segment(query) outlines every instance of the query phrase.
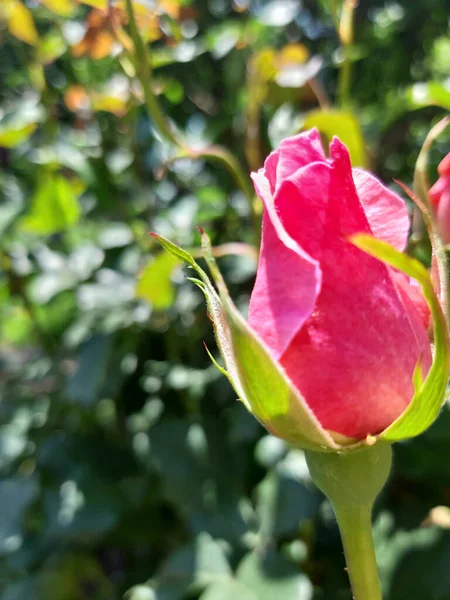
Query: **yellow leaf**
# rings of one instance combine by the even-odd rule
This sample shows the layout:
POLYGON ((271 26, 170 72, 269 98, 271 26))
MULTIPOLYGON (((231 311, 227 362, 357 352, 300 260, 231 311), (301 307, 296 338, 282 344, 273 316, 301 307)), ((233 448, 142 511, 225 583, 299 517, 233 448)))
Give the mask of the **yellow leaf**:
POLYGON ((276 54, 272 48, 265 48, 252 56, 250 63, 250 67, 252 74, 253 72, 259 81, 270 81, 274 76, 276 72, 275 61, 276 54))
POLYGON ((17 38, 31 45, 35 46, 39 44, 39 36, 35 26, 31 12, 23 3, 18 0, 15 0, 9 4, 9 9, 7 12, 7 25, 11 34, 17 38))
POLYGON ((296 43, 291 43, 284 46, 278 53, 276 57, 277 66, 281 67, 289 64, 303 64, 308 60, 309 56, 309 52, 306 46, 302 44, 296 43))
POLYGON ((308 113, 303 127, 305 130, 315 127, 330 141, 335 134, 348 148, 353 166, 367 166, 367 157, 365 148, 365 144, 361 128, 356 118, 350 113, 337 110, 321 111, 317 109, 308 113))
POLYGON ((94 99, 92 105, 93 110, 98 111, 103 111, 112 113, 118 116, 123 116, 127 111, 127 104, 125 100, 121 98, 106 94, 98 94, 94 99))
POLYGON ((103 9, 101 10, 107 11, 108 7, 108 0, 78 0, 79 3, 84 4, 90 6, 94 8, 103 9))
POLYGON ((61 16, 68 17, 72 15, 75 8, 75 4, 73 0, 41 0, 41 2, 47 9, 56 14, 61 16))
POLYGON ((37 127, 37 123, 31 123, 24 125, 18 125, 10 127, 0 127, 0 147, 8 148, 12 148, 18 146, 25 141, 30 137, 37 127))

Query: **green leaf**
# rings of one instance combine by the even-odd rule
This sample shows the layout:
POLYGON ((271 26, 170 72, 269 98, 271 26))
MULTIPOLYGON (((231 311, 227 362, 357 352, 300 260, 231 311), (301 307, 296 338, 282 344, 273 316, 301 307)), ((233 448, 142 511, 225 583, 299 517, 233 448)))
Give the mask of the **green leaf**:
POLYGON ((37 123, 30 123, 25 125, 20 124, 16 124, 8 126, 4 126, 0 128, 0 147, 9 148, 13 148, 21 144, 31 136, 37 127, 37 123))
POLYGON ((151 234, 166 251, 173 256, 177 257, 180 260, 186 264, 194 268, 198 271, 199 268, 191 254, 182 249, 166 238, 158 234, 152 232, 151 234))
POLYGON ((364 140, 360 125, 356 119, 351 113, 336 110, 328 111, 315 110, 307 114, 303 127, 306 130, 315 127, 330 140, 334 136, 338 136, 341 141, 346 145, 349 151, 351 160, 353 166, 359 166, 363 167, 367 166, 367 159, 364 140))
POLYGON ((22 524, 25 511, 34 500, 38 493, 38 485, 35 479, 17 476, 0 482, 0 505, 2 508, 0 515, 0 556, 18 550, 17 543, 21 544, 22 524))
POLYGON ((81 345, 77 360, 78 362, 76 370, 69 379, 65 390, 69 399, 81 405, 88 406, 95 404, 101 397, 100 393, 105 385, 105 381, 109 378, 108 370, 111 360, 113 340, 111 336, 102 336, 94 335, 81 345))
POLYGON ((377 550, 377 562, 379 566, 381 583, 384 592, 383 597, 403 599, 412 598, 425 598, 429 600, 448 599, 450 589, 450 574, 447 561, 442 561, 441 556, 448 556, 450 549, 450 539, 440 528, 433 526, 423 526, 419 528, 406 530, 402 527, 394 527, 394 521, 392 515, 387 512, 383 512, 378 517, 373 527, 374 540, 377 550))
POLYGON ((200 598, 200 600, 258 600, 258 597, 253 594, 248 588, 238 581, 232 580, 226 582, 216 583, 209 587, 200 598))
POLYGON ((299 571, 298 566, 279 555, 272 549, 264 555, 257 553, 248 554, 239 565, 236 576, 238 581, 243 583, 259 600, 271 600, 279 598, 285 600, 311 600, 313 596, 313 588, 308 578, 299 571))
POLYGON ((183 597, 188 592, 198 592, 217 582, 221 585, 231 579, 231 570, 221 546, 208 533, 200 533, 193 542, 183 547, 170 556, 161 571, 151 582, 151 587, 155 600, 177 600, 183 597))
POLYGON ((172 305, 175 299, 175 292, 171 277, 174 270, 180 264, 180 260, 175 256, 165 253, 161 253, 151 262, 150 262, 140 275, 136 289, 136 296, 149 301, 155 310, 166 310, 172 305))
POLYGON ((298 532, 301 521, 312 519, 315 515, 322 500, 321 496, 311 487, 305 486, 292 475, 284 473, 274 469, 269 472, 262 482, 258 485, 256 509, 260 520, 260 534, 264 541, 269 540, 274 537, 289 536, 295 536, 298 532))
MULTIPOLYGON (((439 301, 434 290, 430 275, 424 266, 418 261, 399 252, 386 243, 367 235, 359 234, 349 238, 358 248, 401 271, 419 283, 432 315, 434 332, 434 352, 433 363, 425 380, 421 386, 415 389, 414 397, 402 415, 380 435, 381 438, 392 441, 413 437, 423 432, 435 421, 446 398, 446 389, 450 368, 450 349, 448 333, 448 326, 439 301)), ((416 385, 420 378, 414 377, 416 385)))
POLYGON ((60 175, 50 175, 38 188, 31 201, 31 207, 30 212, 21 220, 21 229, 43 235, 49 235, 60 232, 69 228, 77 223, 80 216, 80 209, 72 183, 60 175))
POLYGON ((432 105, 441 107, 450 110, 450 92, 445 84, 435 81, 430 81, 426 82, 419 82, 406 89, 404 94, 406 103, 408 103, 411 109, 416 109, 432 105))
POLYGON ((65 52, 67 48, 67 44, 62 34, 55 28, 43 37, 39 45, 38 54, 40 62, 47 64, 51 63, 65 52))

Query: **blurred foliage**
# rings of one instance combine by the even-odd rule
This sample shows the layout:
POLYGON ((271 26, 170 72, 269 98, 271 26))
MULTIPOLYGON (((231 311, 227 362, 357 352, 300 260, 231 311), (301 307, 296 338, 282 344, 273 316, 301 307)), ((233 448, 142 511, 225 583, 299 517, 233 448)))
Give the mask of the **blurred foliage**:
MULTIPOLYGON (((255 271, 259 206, 253 204, 247 175, 284 136, 316 124, 326 140, 337 132, 350 147, 355 164, 369 166, 388 183, 395 177, 410 185, 415 160, 428 128, 450 108, 449 0, 362 1, 354 14, 354 40, 343 49, 336 33, 333 5, 339 13, 341 0, 142 0, 134 2, 137 30, 145 46, 144 65, 151 79, 141 77, 126 3, 101 0, 3 0, 0 4, 0 416, 0 600, 117 600, 267 600, 344 600, 350 598, 340 540, 331 509, 311 484, 302 453, 267 434, 236 400, 231 387, 210 362, 202 343, 215 347, 200 291, 187 281, 177 261, 159 251, 148 232, 154 230, 198 254, 197 224, 209 231, 234 298, 245 313, 255 271), (343 107, 338 89, 344 62, 350 70, 350 104, 343 107), (162 131, 151 98, 161 105, 168 131, 162 131)), ((377 509, 375 531, 386 600, 450 600, 450 540, 448 510, 450 499, 450 407, 423 437, 396 446, 394 473, 377 509)), ((430 253, 420 224, 415 223, 410 250, 426 262, 430 253)), ((448 149, 448 134, 433 145, 432 168, 448 149)))

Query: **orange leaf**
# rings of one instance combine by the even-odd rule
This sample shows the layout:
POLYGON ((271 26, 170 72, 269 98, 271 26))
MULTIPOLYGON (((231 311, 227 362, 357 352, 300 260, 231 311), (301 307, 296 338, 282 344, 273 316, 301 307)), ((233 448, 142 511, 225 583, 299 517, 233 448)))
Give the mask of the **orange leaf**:
POLYGON ((72 53, 75 57, 88 56, 94 59, 101 59, 109 55, 115 41, 113 36, 109 29, 109 14, 100 10, 94 10, 89 13, 87 20, 88 28, 82 40, 72 47, 72 53))
POLYGON ((73 112, 77 112, 79 110, 84 110, 90 108, 90 103, 89 98, 85 89, 82 85, 71 85, 66 91, 64 95, 64 101, 68 109, 73 112))

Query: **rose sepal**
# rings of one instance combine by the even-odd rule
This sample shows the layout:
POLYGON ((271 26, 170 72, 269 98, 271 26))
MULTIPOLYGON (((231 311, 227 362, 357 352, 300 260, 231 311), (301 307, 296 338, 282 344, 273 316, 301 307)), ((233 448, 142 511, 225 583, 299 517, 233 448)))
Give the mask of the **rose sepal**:
POLYGON ((402 414, 387 428, 375 438, 393 442, 417 436, 425 431, 435 421, 447 399, 446 389, 450 371, 450 346, 447 321, 430 275, 427 270, 419 261, 396 250, 392 246, 369 235, 357 234, 350 237, 350 241, 359 248, 374 257, 386 263, 417 281, 421 287, 423 295, 430 310, 433 326, 433 361, 426 378, 422 378, 420 363, 416 366, 413 378, 414 390, 414 396, 402 414))

